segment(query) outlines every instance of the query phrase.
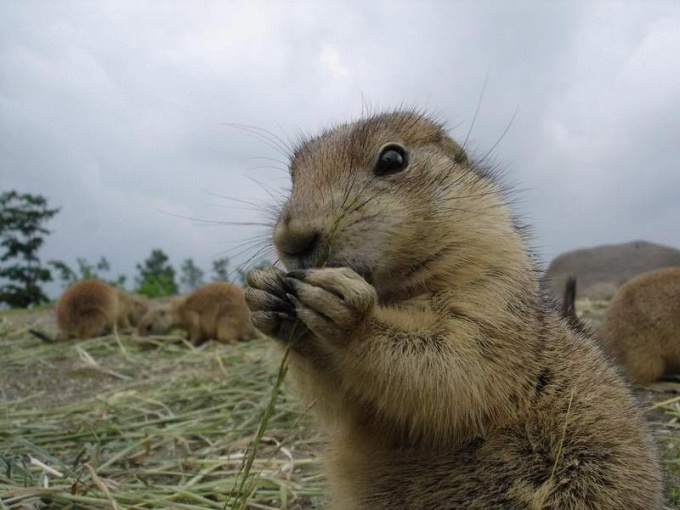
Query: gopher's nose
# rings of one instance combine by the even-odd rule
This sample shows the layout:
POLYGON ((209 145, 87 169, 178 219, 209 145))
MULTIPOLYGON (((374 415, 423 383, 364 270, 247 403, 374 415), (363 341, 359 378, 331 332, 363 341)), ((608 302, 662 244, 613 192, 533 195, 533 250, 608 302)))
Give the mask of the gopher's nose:
POLYGON ((286 225, 280 223, 275 230, 274 237, 274 242, 280 253, 286 258, 292 259, 295 267, 313 267, 320 252, 321 240, 321 232, 310 226, 305 226, 290 222, 286 225))

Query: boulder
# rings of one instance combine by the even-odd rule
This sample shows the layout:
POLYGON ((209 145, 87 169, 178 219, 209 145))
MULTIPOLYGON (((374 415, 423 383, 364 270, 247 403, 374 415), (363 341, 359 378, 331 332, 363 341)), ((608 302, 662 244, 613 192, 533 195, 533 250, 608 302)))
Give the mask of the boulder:
POLYGON ((561 302, 567 278, 571 276, 577 277, 577 299, 606 300, 611 298, 621 284, 641 273, 674 266, 680 266, 680 250, 670 247, 646 241, 635 241, 629 243, 606 245, 571 251, 560 255, 551 262, 546 272, 546 285, 561 302))

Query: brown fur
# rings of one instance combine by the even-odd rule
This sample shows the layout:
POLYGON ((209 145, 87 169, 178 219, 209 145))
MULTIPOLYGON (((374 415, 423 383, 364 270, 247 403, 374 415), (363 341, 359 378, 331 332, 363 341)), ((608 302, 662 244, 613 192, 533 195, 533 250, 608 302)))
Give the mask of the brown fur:
POLYGON ((187 331, 191 342, 196 345, 212 339, 225 343, 234 343, 257 334, 250 318, 250 312, 245 303, 243 289, 236 285, 224 282, 217 282, 204 285, 186 296, 175 299, 169 306, 149 311, 141 321, 138 330, 141 335, 158 334, 165 334, 178 327, 187 331))
POLYGON ((630 280, 620 287, 612 299, 606 311, 597 335, 604 347, 624 368, 630 380, 637 383, 646 383, 655 381, 663 376, 680 373, 680 266, 667 269, 645 273, 630 280))
POLYGON ((561 308, 561 314, 563 318, 567 320, 568 324, 574 329, 583 334, 592 338, 599 347, 603 347, 592 335, 592 329, 578 318, 576 307, 577 278, 573 276, 567 277, 561 308))
POLYGON ((570 324, 575 325, 579 323, 576 313, 575 303, 576 297, 577 282, 575 277, 571 276, 566 279, 565 290, 562 302, 562 316, 570 322, 570 324))
POLYGON ((88 279, 79 281, 68 287, 59 300, 56 311, 57 315, 57 322, 60 329, 60 338, 80 338, 85 339, 108 334, 113 330, 114 324, 123 330, 127 330, 138 323, 141 317, 149 309, 146 300, 140 296, 129 294, 104 282, 97 280, 88 279))
POLYGON ((290 371, 306 401, 313 402, 330 443, 326 461, 334 510, 440 509, 660 509, 663 500, 655 447, 630 391, 592 341, 570 327, 540 294, 535 268, 494 178, 468 161, 461 147, 448 137, 440 125, 414 112, 395 112, 340 126, 302 144, 291 160, 292 194, 282 208, 273 236, 280 259, 292 273, 273 269, 250 272, 246 297, 257 328, 291 346, 290 371), (398 142, 408 153, 408 167, 393 174, 375 175, 374 170, 383 146, 398 142))

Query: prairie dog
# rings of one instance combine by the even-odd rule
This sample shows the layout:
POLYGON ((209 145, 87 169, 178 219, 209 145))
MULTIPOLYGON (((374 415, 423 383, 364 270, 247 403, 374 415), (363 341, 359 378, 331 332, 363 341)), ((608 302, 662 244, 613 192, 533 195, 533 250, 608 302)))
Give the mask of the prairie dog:
POLYGON ((680 373, 680 266, 666 269, 645 273, 630 280, 621 286, 612 299, 606 311, 601 325, 596 335, 605 348, 625 370, 630 380, 637 383, 646 383, 655 381, 665 375, 680 373))
MULTIPOLYGON (((586 336, 592 337, 592 329, 579 319, 577 314, 576 305, 577 278, 573 276, 569 276, 566 281, 564 293, 561 308, 561 315, 567 321, 570 326, 586 336)), ((599 347, 603 347, 601 343, 599 343, 593 336, 593 339, 599 347)), ((608 354, 606 350, 604 351, 608 354)))
POLYGON ((290 371, 302 396, 314 406, 329 442, 326 462, 332 502, 335 510, 440 509, 661 509, 661 479, 655 446, 631 392, 590 339, 571 329, 539 291, 537 271, 492 172, 475 165, 441 125, 414 111, 397 111, 338 126, 302 143, 291 157, 292 192, 282 208, 273 232, 274 245, 288 273, 274 268, 250 272, 246 294, 256 328, 290 346, 290 371))
POLYGON ((141 335, 164 334, 177 327, 187 330, 191 343, 198 345, 210 339, 225 343, 232 343, 257 334, 250 317, 250 312, 245 302, 243 289, 237 285, 225 282, 217 282, 204 285, 186 296, 175 299, 170 305, 149 311, 141 320, 138 330, 141 335))
POLYGON ((579 322, 576 313, 575 303, 576 297, 577 281, 575 277, 571 276, 567 278, 562 304, 562 315, 571 325, 576 326, 579 322))
POLYGON ((113 329, 114 324, 123 329, 127 329, 136 324, 148 308, 146 300, 139 296, 129 294, 102 281, 91 279, 78 281, 67 288, 58 301, 56 312, 58 325, 60 329, 59 338, 80 338, 85 339, 103 335, 110 333, 113 329))

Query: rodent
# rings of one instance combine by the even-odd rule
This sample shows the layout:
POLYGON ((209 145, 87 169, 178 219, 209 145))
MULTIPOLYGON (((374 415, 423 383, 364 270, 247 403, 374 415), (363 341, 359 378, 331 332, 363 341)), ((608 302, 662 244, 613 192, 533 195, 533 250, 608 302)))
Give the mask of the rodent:
POLYGON ((211 339, 224 343, 234 343, 239 340, 244 340, 257 334, 250 317, 250 312, 244 300, 244 291, 240 286, 226 282, 217 282, 204 285, 187 295, 175 299, 167 306, 151 310, 140 321, 138 331, 140 335, 165 334, 178 327, 187 331, 191 344, 199 345, 211 339))
POLYGON ((569 276, 566 281, 564 293, 561 306, 561 315, 567 322, 571 328, 591 339, 611 360, 611 355, 599 340, 594 336, 593 329, 585 322, 580 319, 577 314, 576 304, 577 284, 577 278, 574 276, 569 276))
POLYGON ((538 273, 494 173, 476 165, 436 121, 411 110, 377 115, 333 128, 301 143, 290 157, 292 191, 280 211, 273 233, 274 246, 288 273, 276 268, 250 271, 246 296, 256 327, 289 348, 289 371, 304 399, 313 404, 329 443, 325 462, 334 510, 441 509, 661 509, 662 485, 655 444, 626 384, 592 341, 568 326, 554 305, 539 292, 538 273))
POLYGON ((67 288, 59 299, 56 310, 57 320, 60 331, 57 339, 74 338, 86 339, 108 334, 112 331, 115 325, 124 330, 128 330, 137 324, 142 316, 148 309, 148 304, 145 299, 116 288, 102 281, 94 279, 85 279, 76 282, 67 288))
POLYGON ((566 281, 565 286, 561 309, 562 316, 567 320, 572 327, 577 328, 582 328, 583 326, 576 313, 576 308, 575 304, 577 287, 577 279, 573 276, 569 276, 566 281))
POLYGON ((644 273, 624 283, 615 293, 606 310, 596 336, 603 346, 624 369, 630 381, 637 383, 649 383, 668 375, 680 373, 680 266, 644 273))

